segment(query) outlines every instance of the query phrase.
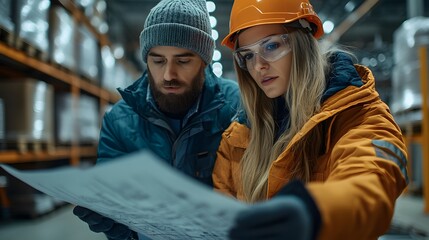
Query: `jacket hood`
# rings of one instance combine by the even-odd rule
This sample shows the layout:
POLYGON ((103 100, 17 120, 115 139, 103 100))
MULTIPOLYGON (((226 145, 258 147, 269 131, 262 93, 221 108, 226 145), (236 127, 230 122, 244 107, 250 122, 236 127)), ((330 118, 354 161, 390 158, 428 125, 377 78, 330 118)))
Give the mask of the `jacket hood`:
POLYGON ((361 77, 355 68, 353 62, 351 58, 348 54, 341 52, 337 52, 330 56, 329 60, 330 64, 330 70, 327 79, 327 86, 325 91, 322 97, 322 102, 323 102, 330 97, 336 93, 344 89, 349 86, 361 87, 363 84, 361 77))
POLYGON ((367 101, 371 101, 375 98, 379 98, 379 94, 376 92, 375 85, 375 80, 373 75, 369 68, 361 65, 356 64, 352 65, 359 77, 360 84, 350 84, 342 89, 335 93, 335 95, 325 100, 322 106, 322 111, 333 111, 337 112, 354 105, 363 103, 367 101))

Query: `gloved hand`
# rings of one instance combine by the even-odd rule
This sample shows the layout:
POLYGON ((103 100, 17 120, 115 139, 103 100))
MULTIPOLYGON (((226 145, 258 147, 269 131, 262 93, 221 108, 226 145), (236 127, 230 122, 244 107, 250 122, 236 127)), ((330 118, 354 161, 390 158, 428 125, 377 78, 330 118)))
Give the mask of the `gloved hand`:
POLYGON ((86 208, 80 206, 76 206, 73 210, 73 214, 79 217, 83 221, 87 223, 92 231, 97 233, 102 232, 106 235, 109 240, 138 240, 137 233, 131 230, 126 226, 122 224, 118 223, 111 219, 103 216, 93 211, 86 208))
POLYGON ((230 229, 229 236, 230 239, 246 239, 283 240, 287 239, 298 240, 307 240, 311 239, 313 228, 312 218, 303 201, 295 196, 277 196, 265 202, 259 203, 249 207, 239 213, 236 219, 235 225, 230 229))

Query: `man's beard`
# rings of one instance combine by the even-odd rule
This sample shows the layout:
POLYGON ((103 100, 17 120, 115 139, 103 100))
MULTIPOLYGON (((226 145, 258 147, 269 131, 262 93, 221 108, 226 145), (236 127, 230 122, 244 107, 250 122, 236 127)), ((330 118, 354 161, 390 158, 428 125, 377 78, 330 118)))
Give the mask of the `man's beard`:
POLYGON ((170 94, 165 94, 161 92, 160 88, 166 86, 179 86, 183 87, 184 83, 176 79, 169 81, 162 80, 164 81, 159 85, 156 84, 151 73, 148 68, 148 76, 150 84, 150 89, 152 94, 159 109, 164 113, 176 116, 182 116, 187 113, 189 109, 193 106, 201 93, 204 81, 204 68, 200 68, 199 73, 192 79, 191 83, 185 91, 184 93, 180 94, 168 93, 170 94))

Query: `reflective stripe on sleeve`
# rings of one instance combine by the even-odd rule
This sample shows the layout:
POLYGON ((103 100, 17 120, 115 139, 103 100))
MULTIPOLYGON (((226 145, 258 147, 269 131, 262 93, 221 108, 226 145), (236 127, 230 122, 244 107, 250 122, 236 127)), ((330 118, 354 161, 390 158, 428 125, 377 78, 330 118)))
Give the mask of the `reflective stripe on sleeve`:
POLYGON ((387 141, 383 140, 372 140, 372 143, 375 147, 376 156, 395 162, 399 167, 408 185, 409 178, 408 180, 408 175, 406 167, 407 165, 407 160, 405 156, 400 149, 391 143, 387 141))

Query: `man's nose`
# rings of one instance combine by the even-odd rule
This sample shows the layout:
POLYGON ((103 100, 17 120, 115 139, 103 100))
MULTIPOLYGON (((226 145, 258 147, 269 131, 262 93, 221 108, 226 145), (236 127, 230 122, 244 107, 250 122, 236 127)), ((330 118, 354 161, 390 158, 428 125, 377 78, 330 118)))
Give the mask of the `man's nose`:
POLYGON ((164 80, 169 81, 176 79, 177 75, 177 71, 175 64, 169 63, 167 63, 164 70, 164 80))

